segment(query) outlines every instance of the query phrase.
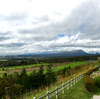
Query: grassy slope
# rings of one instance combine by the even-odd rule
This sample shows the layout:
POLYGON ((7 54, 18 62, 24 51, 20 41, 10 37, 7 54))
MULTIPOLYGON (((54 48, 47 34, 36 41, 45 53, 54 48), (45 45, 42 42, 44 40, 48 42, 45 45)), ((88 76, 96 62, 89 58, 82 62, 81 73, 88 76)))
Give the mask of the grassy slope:
POLYGON ((57 71, 63 69, 65 66, 66 68, 70 66, 70 67, 74 67, 75 66, 85 64, 89 62, 73 62, 75 63, 66 64, 68 65, 59 66, 57 67, 57 71))
MULTIPOLYGON (((76 67, 74 66, 85 64, 89 62, 73 62, 75 63, 71 63, 66 65, 59 66, 57 67, 57 71, 58 71, 66 67, 66 68, 70 66, 71 67, 76 67)), ((44 73, 46 73, 46 69, 45 68, 44 73)), ((29 74, 32 72, 30 71, 31 72, 26 72, 29 74)), ((52 69, 54 69, 53 67, 52 69)))
MULTIPOLYGON (((83 79, 77 83, 72 87, 71 86, 70 90, 65 89, 65 94, 60 93, 58 96, 59 99, 90 99, 94 96, 92 95, 100 95, 100 88, 95 88, 95 92, 93 93, 91 93, 87 91, 86 90, 84 87, 84 83, 83 79)), ((56 99, 54 98, 56 97, 52 98, 52 99, 56 99)))
MULTIPOLYGON (((93 94, 86 91, 84 87, 84 83, 83 79, 77 83, 72 87, 71 86, 70 90, 65 89, 67 90, 65 90, 65 94, 60 93, 59 96, 58 94, 59 99, 92 99, 90 98, 94 95, 93 94)), ((54 99, 56 98, 51 98, 54 99)))
MULTIPOLYGON (((94 95, 91 93, 88 92, 84 89, 83 80, 82 80, 80 81, 74 85, 74 86, 70 88, 71 89, 67 91, 66 89, 65 93, 66 94, 59 93, 59 95, 60 98, 59 99, 89 99, 94 95), (80 93, 81 94, 82 92, 82 95, 81 96, 80 94, 78 98, 78 96, 77 92, 78 93, 80 93), (84 98, 80 98, 83 94, 83 97, 84 95, 85 97, 84 98), (75 90, 75 87, 79 87, 77 88, 75 90), (73 97, 74 95, 75 97, 76 98, 73 98, 73 97), (72 98, 70 98, 71 95, 72 97, 72 98), (64 95, 67 94, 67 98, 66 95, 64 95), (75 95, 77 95, 76 97, 75 95), (69 93, 69 96, 68 95, 69 93)), ((51 91, 55 89, 56 86, 61 86, 61 83, 66 82, 67 81, 71 79, 70 76, 69 78, 65 80, 63 79, 65 81, 62 82, 61 78, 60 81, 60 83, 57 83, 52 86, 49 88, 43 89, 45 90, 41 89, 43 90, 40 89, 39 94, 37 91, 33 91, 29 93, 24 94, 23 96, 24 98, 23 99, 33 99, 33 97, 39 97, 44 95, 45 93, 46 95, 47 90, 51 91)), ((100 89, 97 88, 95 93, 94 94, 99 95, 100 95, 100 89)), ((94 66, 84 69, 84 72, 88 71, 90 69, 95 67, 94 66)), ((80 74, 81 72, 80 73, 76 75, 76 76, 80 74)), ((75 76, 74 74, 72 78, 75 76)), ((21 99, 23 98, 19 98, 21 99)), ((44 97, 43 99, 45 99, 44 97)), ((53 99, 55 99, 54 97, 53 99)))

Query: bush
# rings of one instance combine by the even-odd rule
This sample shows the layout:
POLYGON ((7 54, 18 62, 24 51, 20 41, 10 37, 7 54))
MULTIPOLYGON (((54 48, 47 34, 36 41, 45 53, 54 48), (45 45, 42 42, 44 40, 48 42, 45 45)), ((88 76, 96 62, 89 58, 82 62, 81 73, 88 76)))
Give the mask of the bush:
POLYGON ((100 76, 99 76, 94 79, 94 80, 96 84, 96 86, 100 88, 100 76))
POLYGON ((99 67, 98 65, 98 67, 91 69, 84 74, 89 75, 93 73, 91 72, 97 71, 99 67))
POLYGON ((3 71, 6 69, 2 68, 3 71))
POLYGON ((88 75, 84 74, 84 84, 86 89, 90 92, 94 92, 95 86, 95 81, 88 75))

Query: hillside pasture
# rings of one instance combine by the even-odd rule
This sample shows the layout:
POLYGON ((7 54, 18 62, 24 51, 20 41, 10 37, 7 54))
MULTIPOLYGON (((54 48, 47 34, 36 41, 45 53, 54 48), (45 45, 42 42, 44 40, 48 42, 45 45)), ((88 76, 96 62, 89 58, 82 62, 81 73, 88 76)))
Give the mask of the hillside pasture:
MULTIPOLYGON (((0 70, 4 70, 2 69, 7 70, 9 67, 9 70, 16 69, 29 68, 34 67, 41 66, 41 64, 31 64, 33 65, 28 65, 18 66, 14 66, 8 67, 10 66, 6 67, 1 67, 0 70)), ((44 65, 48 65, 48 63, 41 63, 44 65)))
MULTIPOLYGON (((13 74, 15 72, 19 72, 20 73, 24 67, 29 75, 32 71, 36 70, 37 72, 39 70, 39 66, 42 64, 35 64, 33 65, 29 65, 21 66, 17 66, 9 67, 9 72, 9 74, 13 74)), ((57 63, 53 64, 52 70, 53 68, 54 70, 54 66, 57 66, 57 71, 58 71, 66 67, 66 68, 70 66, 71 67, 77 66, 80 65, 86 64, 89 62, 76 62, 70 63, 67 62, 63 63, 57 63)), ((3 74, 6 73, 7 73, 7 69, 8 67, 4 67, 4 71, 3 69, 2 71, 3 68, 3 66, 1 69, 0 67, 0 72, 1 78, 3 74)), ((46 70, 48 63, 43 63, 44 67, 44 72, 45 74, 46 70)))
POLYGON ((66 67, 66 68, 70 66, 70 67, 74 67, 80 65, 87 64, 89 62, 73 62, 75 63, 71 63, 66 65, 59 66, 57 67, 57 71, 58 71, 66 67))

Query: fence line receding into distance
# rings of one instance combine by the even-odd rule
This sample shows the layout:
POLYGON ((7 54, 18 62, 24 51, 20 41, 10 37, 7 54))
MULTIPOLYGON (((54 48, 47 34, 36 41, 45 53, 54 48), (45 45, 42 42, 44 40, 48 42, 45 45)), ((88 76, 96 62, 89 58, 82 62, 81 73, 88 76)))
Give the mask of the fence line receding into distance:
POLYGON ((58 99, 58 95, 61 91, 64 95, 64 89, 68 88, 66 89, 70 90, 68 89, 73 86, 73 84, 77 83, 80 79, 81 80, 82 77, 83 79, 83 74, 82 74, 78 76, 73 78, 73 79, 70 80, 65 83, 64 83, 59 87, 57 87, 52 91, 51 92, 47 91, 48 92, 44 95, 38 98, 34 97, 33 99, 41 99, 45 97, 47 98, 45 99, 50 99, 56 96, 56 99, 58 99), (49 95, 52 94, 54 95, 49 95))

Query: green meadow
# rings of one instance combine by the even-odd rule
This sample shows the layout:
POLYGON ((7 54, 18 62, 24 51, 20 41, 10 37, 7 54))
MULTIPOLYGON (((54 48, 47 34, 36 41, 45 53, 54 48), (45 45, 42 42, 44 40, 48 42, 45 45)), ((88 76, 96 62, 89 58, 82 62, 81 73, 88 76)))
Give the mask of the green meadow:
MULTIPOLYGON (((89 62, 73 62, 75 63, 66 64, 68 65, 57 66, 57 71, 58 71, 65 68, 66 66, 66 68, 70 66, 70 67, 74 67, 80 65, 87 64, 89 62)), ((46 73, 46 69, 45 68, 44 73, 46 73)), ((33 71, 29 72, 26 72, 29 74, 33 71)), ((54 66, 52 69, 54 70, 54 66)))
MULTIPOLYGON (((15 66, 9 67, 9 69, 10 70, 15 69, 28 68, 37 66, 41 66, 41 64, 34 64, 30 65, 26 65, 20 66, 15 66)), ((1 67, 0 70, 5 69, 7 69, 8 67, 1 67)), ((48 65, 48 63, 41 63, 44 65, 48 65)))
POLYGON ((57 71, 58 71, 66 67, 66 68, 70 66, 70 67, 74 67, 80 65, 82 65, 87 63, 89 62, 73 62, 75 63, 66 64, 68 65, 59 66, 57 67, 57 71))
MULTIPOLYGON (((73 62, 75 63, 66 64, 68 65, 57 66, 57 71, 58 71, 66 67, 66 68, 70 66, 70 67, 74 67, 80 65, 87 64, 89 62, 73 62)), ((30 67, 41 66, 41 64, 35 64, 31 65, 17 66, 9 67, 9 70, 16 69, 29 68, 30 67)), ((3 67, 1 68, 0 69, 2 73, 2 69, 4 69, 2 68, 7 69, 7 67, 3 67)), ((33 72, 31 71, 29 72, 27 72, 27 74, 31 74, 33 72)), ((48 63, 43 63, 43 65, 48 65, 48 63)), ((3 75, 3 73, 0 74, 0 77, 4 76, 3 75)), ((45 68, 44 73, 46 73, 46 69, 45 68)), ((52 69, 54 70, 54 66, 52 69)), ((10 73, 9 72, 9 74, 10 74, 10 73)))

